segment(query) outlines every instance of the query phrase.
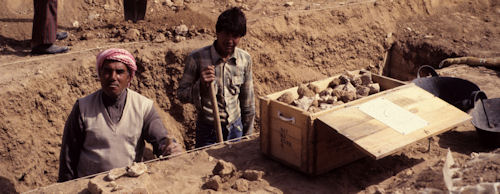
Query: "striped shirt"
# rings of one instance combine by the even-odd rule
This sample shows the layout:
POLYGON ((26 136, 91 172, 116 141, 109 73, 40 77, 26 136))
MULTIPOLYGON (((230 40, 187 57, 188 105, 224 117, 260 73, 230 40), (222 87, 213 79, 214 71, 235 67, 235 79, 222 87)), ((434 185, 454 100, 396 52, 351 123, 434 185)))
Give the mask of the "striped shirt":
POLYGON ((199 121, 209 124, 213 123, 212 105, 208 86, 202 83, 200 79, 200 73, 203 68, 209 65, 214 65, 216 77, 215 82, 218 105, 222 125, 230 125, 241 116, 243 127, 243 134, 249 134, 253 132, 254 119, 255 113, 255 105, 252 72, 252 63, 251 56, 244 50, 237 48, 228 60, 224 61, 216 51, 214 45, 210 45, 194 51, 188 55, 185 61, 184 74, 180 81, 178 91, 178 96, 182 103, 193 103, 196 107, 199 113, 198 117, 199 121))

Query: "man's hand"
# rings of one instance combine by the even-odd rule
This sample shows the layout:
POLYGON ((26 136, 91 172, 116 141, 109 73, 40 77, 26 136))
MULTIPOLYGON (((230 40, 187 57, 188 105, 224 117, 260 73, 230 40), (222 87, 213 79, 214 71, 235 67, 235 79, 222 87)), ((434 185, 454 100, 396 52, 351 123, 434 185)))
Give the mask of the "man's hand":
POLYGON ((207 84, 211 83, 214 79, 215 81, 215 69, 213 65, 209 65, 205 67, 204 67, 201 72, 201 78, 202 82, 206 83, 207 84))
POLYGON ((179 144, 174 141, 172 140, 174 139, 169 138, 169 143, 165 145, 161 145, 160 148, 161 151, 163 156, 169 156, 167 155, 177 154, 183 152, 184 150, 179 144))

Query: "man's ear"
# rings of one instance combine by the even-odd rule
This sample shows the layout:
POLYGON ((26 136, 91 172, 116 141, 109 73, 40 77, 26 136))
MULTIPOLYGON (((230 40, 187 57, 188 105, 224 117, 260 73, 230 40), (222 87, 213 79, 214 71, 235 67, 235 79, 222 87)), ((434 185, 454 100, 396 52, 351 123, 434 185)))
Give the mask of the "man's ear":
POLYGON ((127 87, 130 87, 132 80, 132 76, 129 76, 128 85, 127 87))

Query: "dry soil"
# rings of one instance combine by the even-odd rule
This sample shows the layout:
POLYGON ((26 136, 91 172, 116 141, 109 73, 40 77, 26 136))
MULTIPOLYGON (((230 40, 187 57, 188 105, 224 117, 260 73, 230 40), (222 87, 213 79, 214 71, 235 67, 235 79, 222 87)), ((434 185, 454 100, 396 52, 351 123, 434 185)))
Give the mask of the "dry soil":
MULTIPOLYGON (((169 132, 190 151, 193 147, 195 113, 193 106, 180 103, 175 94, 183 68, 184 57, 192 50, 212 43, 215 36, 214 27, 218 14, 229 7, 238 6, 243 8, 248 18, 248 33, 240 43, 240 47, 252 54, 254 82, 256 94, 261 96, 309 82, 318 80, 350 70, 365 69, 405 81, 415 78, 417 68, 422 65, 437 66, 441 60, 451 57, 469 56, 480 57, 500 57, 500 3, 496 0, 308 0, 183 0, 156 0, 148 2, 146 20, 135 23, 123 21, 123 9, 121 0, 87 0, 81 1, 59 0, 58 15, 60 31, 69 31, 70 37, 55 44, 71 46, 70 52, 64 54, 33 56, 29 54, 33 11, 32 0, 0 0, 4 7, 0 17, 0 193, 10 193, 30 191, 52 193, 76 193, 87 189, 88 178, 56 185, 61 139, 64 123, 76 99, 91 93, 99 88, 95 68, 95 54, 104 49, 114 47, 126 48, 137 58, 139 69, 131 88, 156 101, 169 132), (174 30, 183 23, 189 31, 181 35, 174 30)), ((497 150, 483 146, 472 125, 467 123, 438 136, 417 142, 392 155, 377 161, 365 158, 317 177, 307 176, 261 155, 257 135, 240 143, 216 147, 206 150, 195 151, 167 160, 149 163, 150 173, 141 177, 148 192, 194 193, 209 193, 213 191, 202 186, 211 175, 212 169, 219 159, 233 163, 239 171, 257 170, 265 173, 261 180, 247 182, 248 192, 287 193, 416 193, 420 191, 446 192, 441 172, 448 147, 460 168, 468 169, 459 185, 472 185, 483 182, 500 182, 500 159, 493 157, 492 161, 474 163, 475 168, 466 165, 478 153, 500 154, 497 150)), ((455 65, 438 71, 442 75, 463 78, 474 82, 492 98, 500 97, 500 72, 496 69, 455 65)), ((218 191, 229 192, 240 192, 242 187, 234 187, 228 182, 218 191)), ((153 159, 148 149, 147 159, 153 159)), ((261 118, 257 115, 257 125, 261 118)))

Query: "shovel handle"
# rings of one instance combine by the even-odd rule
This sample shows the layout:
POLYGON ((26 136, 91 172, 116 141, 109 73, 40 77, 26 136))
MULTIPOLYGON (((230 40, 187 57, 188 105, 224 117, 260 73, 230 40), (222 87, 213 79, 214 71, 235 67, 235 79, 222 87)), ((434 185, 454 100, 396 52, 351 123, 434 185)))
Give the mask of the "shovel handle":
POLYGON ((209 86, 209 90, 211 98, 212 108, 214 120, 214 126, 217 131, 218 142, 223 142, 222 128, 221 125, 219 111, 218 106, 215 89, 215 83, 216 82, 212 81, 209 86))

